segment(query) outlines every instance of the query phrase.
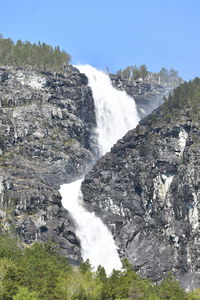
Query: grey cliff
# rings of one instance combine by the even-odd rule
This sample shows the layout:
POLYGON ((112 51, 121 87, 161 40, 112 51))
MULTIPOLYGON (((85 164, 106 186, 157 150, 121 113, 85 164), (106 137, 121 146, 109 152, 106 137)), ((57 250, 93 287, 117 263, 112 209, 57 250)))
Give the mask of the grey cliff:
POLYGON ((63 74, 54 74, 50 72, 39 72, 26 69, 7 67, 0 68, 0 168, 1 172, 0 179, 0 219, 1 231, 7 231, 19 236, 25 244, 30 244, 36 241, 45 241, 50 239, 59 244, 64 254, 70 261, 76 263, 81 262, 80 243, 75 234, 75 224, 68 212, 62 207, 60 195, 58 191, 60 184, 71 182, 86 172, 87 168, 93 163, 98 154, 97 144, 94 129, 96 123, 92 93, 87 84, 88 80, 84 74, 80 74, 78 70, 69 65, 63 74))
POLYGON ((200 162, 199 133, 199 123, 192 122, 189 110, 182 110, 179 120, 170 123, 163 116, 164 112, 161 107, 142 120, 135 130, 130 131, 114 145, 110 152, 100 159, 94 167, 87 175, 82 185, 83 195, 86 207, 101 217, 111 230, 119 249, 120 257, 127 257, 141 275, 152 279, 156 282, 160 281, 168 271, 172 271, 181 282, 182 286, 187 289, 198 287, 200 278, 200 265, 199 261, 200 241, 199 227, 200 199, 200 172, 199 168, 200 162))

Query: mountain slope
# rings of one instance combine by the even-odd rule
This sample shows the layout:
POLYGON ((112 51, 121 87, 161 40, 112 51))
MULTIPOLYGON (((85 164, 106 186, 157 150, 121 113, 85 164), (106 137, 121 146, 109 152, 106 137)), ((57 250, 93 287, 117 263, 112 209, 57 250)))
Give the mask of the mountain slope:
POLYGON ((73 181, 84 173, 88 165, 92 164, 97 154, 96 139, 93 129, 96 123, 92 93, 87 84, 87 78, 76 69, 69 65, 63 74, 35 71, 25 68, 1 67, 0 72, 0 155, 0 167, 1 171, 0 182, 0 222, 2 231, 10 231, 13 235, 18 234, 27 245, 37 241, 44 241, 48 239, 52 239, 61 245, 64 254, 70 259, 77 261, 81 261, 80 246, 75 234, 75 226, 68 212, 62 207, 60 195, 58 191, 60 184, 73 181))
POLYGON ((200 249, 199 242, 199 222, 200 180, 199 159, 200 155, 199 140, 199 126, 200 80, 196 79, 192 82, 186 83, 175 90, 174 95, 158 109, 149 116, 142 120, 135 130, 130 131, 101 159, 97 163, 86 177, 82 185, 83 196, 87 207, 101 216, 111 229, 119 248, 120 255, 128 258, 142 276, 152 277, 154 281, 158 281, 169 271, 173 271, 180 280, 184 288, 190 289, 198 286, 200 277, 200 267, 198 258, 200 249))

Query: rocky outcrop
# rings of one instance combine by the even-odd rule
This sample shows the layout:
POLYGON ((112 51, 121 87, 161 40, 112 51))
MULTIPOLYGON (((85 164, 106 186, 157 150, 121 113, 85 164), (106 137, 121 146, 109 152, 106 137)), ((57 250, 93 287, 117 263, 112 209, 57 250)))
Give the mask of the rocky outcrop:
MULTIPOLYGON (((200 274, 199 253, 199 218, 200 184, 199 159, 200 155, 199 144, 199 119, 197 113, 193 119, 192 112, 198 109, 198 101, 191 110, 189 98, 184 96, 185 107, 180 109, 180 96, 176 104, 176 118, 172 118, 164 105, 142 120, 135 130, 128 132, 104 157, 100 159, 86 177, 82 185, 83 196, 88 209, 97 213, 111 229, 119 249, 120 256, 128 258, 142 276, 150 277, 155 281, 161 280, 167 271, 173 271, 180 280, 184 288, 190 289, 198 286, 200 274)), ((59 244, 64 255, 74 264, 81 262, 80 243, 75 233, 75 225, 69 213, 62 207, 59 186, 64 183, 71 182, 85 174, 91 167, 98 156, 97 138, 94 130, 96 123, 92 93, 87 84, 87 77, 72 66, 68 66, 63 74, 56 74, 25 69, 4 67, 0 67, 0 229, 1 233, 7 231, 18 235, 25 244, 51 239, 59 244)), ((173 102, 168 102, 173 113, 173 102)))
POLYGON ((131 81, 127 79, 123 79, 120 75, 110 74, 110 78, 113 86, 120 90, 125 90, 127 94, 134 98, 140 118, 142 118, 149 114, 163 103, 163 97, 166 96, 174 90, 174 88, 178 86, 181 82, 176 81, 172 82, 161 82, 153 80, 148 82, 143 82, 143 80, 137 80, 131 81))
POLYGON ((61 205, 61 199, 58 189, 60 184, 70 182, 85 173, 86 169, 93 163, 98 153, 96 138, 93 129, 96 125, 93 99, 91 90, 87 85, 88 80, 84 74, 80 74, 78 70, 69 65, 63 74, 55 74, 48 72, 38 72, 27 69, 0 67, 0 167, 1 171, 0 182, 0 218, 1 230, 17 233, 25 243, 30 244, 36 241, 43 241, 50 238, 59 243, 65 255, 71 260, 80 262, 80 246, 75 234, 75 226, 68 213, 61 205))
POLYGON ((199 140, 199 121, 192 121, 190 108, 179 111, 179 116, 170 121, 165 117, 164 105, 151 115, 143 119, 135 130, 130 131, 112 148, 111 152, 102 157, 88 174, 82 184, 82 190, 85 204, 91 211, 95 211, 111 229, 119 249, 120 256, 128 258, 142 276, 151 278, 156 282, 160 281, 168 271, 174 272, 184 288, 191 289, 199 286, 200 274, 199 252, 200 248, 199 220, 200 212, 200 180, 199 159, 200 155, 199 140))

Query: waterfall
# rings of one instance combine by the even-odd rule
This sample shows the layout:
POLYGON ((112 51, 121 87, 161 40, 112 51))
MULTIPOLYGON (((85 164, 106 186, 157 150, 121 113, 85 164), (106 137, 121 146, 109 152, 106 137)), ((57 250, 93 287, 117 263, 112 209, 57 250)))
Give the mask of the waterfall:
POLYGON ((82 180, 78 180, 70 184, 66 184, 62 185, 60 191, 61 195, 67 195, 63 199, 62 203, 64 207, 68 209, 72 215, 78 226, 77 227, 76 233, 79 238, 81 242, 82 254, 83 259, 85 260, 89 258, 90 262, 95 269, 100 265, 104 266, 107 274, 111 274, 113 268, 117 269, 121 269, 121 263, 117 253, 116 246, 113 240, 112 235, 104 224, 100 218, 96 217, 94 213, 91 213, 85 210, 81 204, 83 200, 82 199, 82 195, 80 187, 82 180))
MULTIPOLYGON (((119 91, 113 87, 107 74, 96 69, 88 65, 77 66, 80 72, 85 74, 88 78, 88 83, 92 90, 95 103, 95 110, 97 122, 97 128, 98 140, 102 155, 109 151, 113 144, 129 130, 135 127, 139 120, 136 109, 134 100, 123 91, 119 91)), ((81 183, 83 179, 68 184, 61 185, 60 191, 62 198, 62 205, 70 212, 76 223, 77 227, 76 233, 81 242, 82 254, 83 259, 85 260, 89 258, 91 264, 95 269, 100 265, 104 267, 108 275, 111 274, 112 270, 121 268, 121 262, 119 258, 114 240, 111 234, 104 223, 93 213, 86 211, 82 205, 81 183)))
POLYGON ((89 80, 89 85, 92 89, 95 105, 95 109, 97 124, 97 129, 99 144, 101 151, 102 155, 109 151, 113 144, 117 142, 117 140, 121 138, 126 134, 128 130, 133 129, 137 124, 139 120, 136 108, 134 99, 127 95, 125 91, 120 91, 116 89, 112 86, 111 81, 108 75, 104 72, 100 71, 89 65, 84 65, 77 67, 81 73, 85 73, 89 80))

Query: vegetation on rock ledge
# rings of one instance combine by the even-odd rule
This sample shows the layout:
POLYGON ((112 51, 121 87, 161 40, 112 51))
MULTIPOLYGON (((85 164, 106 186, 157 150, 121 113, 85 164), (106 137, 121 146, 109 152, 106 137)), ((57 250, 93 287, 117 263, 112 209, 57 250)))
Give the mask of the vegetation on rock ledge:
POLYGON ((23 67, 27 66, 39 69, 40 70, 44 70, 63 71, 65 65, 68 64, 71 58, 70 55, 65 52, 60 50, 59 46, 55 47, 50 46, 44 43, 32 44, 28 41, 23 42, 19 39, 15 44, 10 38, 6 39, 0 34, 0 65, 10 66, 23 67))
POLYGON ((165 98, 165 103, 161 107, 161 111, 165 112, 164 113, 164 118, 167 118, 171 120, 176 119, 178 120, 181 115, 181 110, 184 109, 187 111, 194 121, 198 118, 199 114, 200 106, 200 78, 196 78, 192 81, 186 82, 182 84, 174 90, 174 92, 171 96, 171 93, 168 98, 165 98))
POLYGON ((117 75, 126 80, 133 81, 140 79, 145 82, 153 82, 159 84, 163 84, 163 83, 176 86, 183 82, 182 78, 178 76, 178 71, 172 68, 173 69, 168 70, 164 67, 157 73, 149 71, 146 65, 142 64, 144 65, 139 66, 139 67, 135 65, 133 66, 128 66, 124 69, 117 71, 117 75))

